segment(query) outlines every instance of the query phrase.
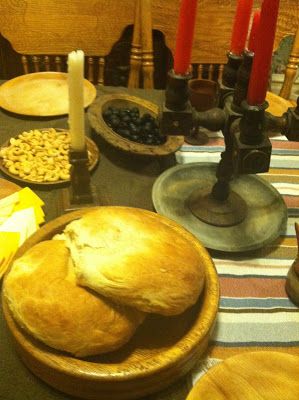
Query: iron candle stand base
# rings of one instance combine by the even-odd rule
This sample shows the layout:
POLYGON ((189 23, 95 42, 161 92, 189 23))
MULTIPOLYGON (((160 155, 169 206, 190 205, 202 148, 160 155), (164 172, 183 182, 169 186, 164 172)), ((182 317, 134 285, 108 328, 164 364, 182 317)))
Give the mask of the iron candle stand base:
POLYGON ((69 155, 69 160, 71 165, 70 178, 70 186, 62 190, 61 201, 62 207, 64 212, 72 211, 78 209, 89 207, 93 207, 100 204, 95 189, 90 182, 90 173, 88 167, 88 154, 86 149, 80 151, 70 150, 69 155))

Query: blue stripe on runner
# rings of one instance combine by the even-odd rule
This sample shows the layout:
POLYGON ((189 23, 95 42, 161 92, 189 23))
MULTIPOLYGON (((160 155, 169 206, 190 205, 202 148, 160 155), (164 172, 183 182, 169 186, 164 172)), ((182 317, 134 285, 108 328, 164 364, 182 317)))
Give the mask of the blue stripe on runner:
POLYGON ((242 279, 255 278, 262 279, 280 279, 285 278, 286 275, 272 275, 254 274, 246 274, 241 275, 230 273, 218 273, 219 278, 220 277, 235 278, 242 279))
POLYGON ((288 298, 234 298, 222 297, 220 300, 220 307, 223 308, 265 308, 263 309, 272 308, 276 308, 276 307, 292 309, 297 310, 298 307, 293 304, 288 298))
POLYGON ((260 347, 258 346, 265 347, 294 347, 299 346, 299 341, 295 341, 277 342, 259 342, 261 341, 253 342, 237 342, 239 343, 231 342, 225 342, 213 340, 210 342, 218 345, 216 346, 229 347, 260 347))
MULTIPOLYGON (((178 150, 178 151, 185 152, 193 152, 197 153, 208 152, 223 152, 224 150, 224 146, 195 146, 189 145, 191 146, 186 146, 182 145, 178 150)), ((298 156, 299 152, 299 150, 297 149, 282 149, 272 148, 272 154, 281 155, 289 155, 298 156)))

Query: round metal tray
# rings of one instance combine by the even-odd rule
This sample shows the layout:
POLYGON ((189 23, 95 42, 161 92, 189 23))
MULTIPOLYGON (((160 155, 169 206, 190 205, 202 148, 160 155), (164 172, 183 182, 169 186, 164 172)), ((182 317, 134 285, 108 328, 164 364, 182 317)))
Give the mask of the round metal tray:
POLYGON ((233 252, 249 251, 260 248, 273 241, 285 231, 287 217, 287 208, 279 192, 271 185, 263 179, 255 175, 242 175, 231 182, 231 189, 239 195, 245 202, 248 208, 246 219, 237 225, 226 227, 222 227, 211 225, 200 220, 194 216, 187 205, 188 198, 195 189, 205 189, 213 186, 216 181, 216 163, 191 163, 176 166, 167 170, 158 177, 153 186, 152 195, 153 204, 158 213, 178 222, 196 236, 205 247, 215 250, 233 252))

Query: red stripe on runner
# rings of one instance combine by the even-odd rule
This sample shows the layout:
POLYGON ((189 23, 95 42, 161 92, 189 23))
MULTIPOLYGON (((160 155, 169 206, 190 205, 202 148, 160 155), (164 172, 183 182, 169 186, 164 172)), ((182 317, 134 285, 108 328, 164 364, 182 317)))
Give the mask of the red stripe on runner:
POLYGON ((220 290, 221 296, 230 297, 237 297, 241 298, 252 297, 262 298, 271 297, 279 297, 286 298, 287 296, 285 289, 285 279, 275 278, 268 278, 270 279, 259 277, 258 278, 252 277, 253 278, 247 277, 246 279, 242 278, 234 277, 220 277, 220 290))

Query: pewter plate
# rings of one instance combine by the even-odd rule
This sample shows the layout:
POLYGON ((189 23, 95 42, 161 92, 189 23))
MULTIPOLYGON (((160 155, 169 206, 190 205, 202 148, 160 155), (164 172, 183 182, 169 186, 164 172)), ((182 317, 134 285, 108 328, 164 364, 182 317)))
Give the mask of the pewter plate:
POLYGON ((216 163, 191 163, 176 166, 167 170, 158 177, 153 186, 152 195, 153 204, 157 212, 179 223, 195 235, 202 243, 206 247, 210 249, 229 252, 239 252, 252 250, 260 248, 272 242, 285 231, 287 219, 287 208, 279 192, 270 184, 260 177, 253 175, 242 175, 231 182, 231 189, 241 196, 246 203, 248 208, 247 217, 238 225, 227 227, 221 227, 210 225, 200 220, 192 214, 186 203, 194 189, 212 187, 216 181, 216 163))

